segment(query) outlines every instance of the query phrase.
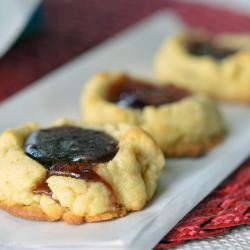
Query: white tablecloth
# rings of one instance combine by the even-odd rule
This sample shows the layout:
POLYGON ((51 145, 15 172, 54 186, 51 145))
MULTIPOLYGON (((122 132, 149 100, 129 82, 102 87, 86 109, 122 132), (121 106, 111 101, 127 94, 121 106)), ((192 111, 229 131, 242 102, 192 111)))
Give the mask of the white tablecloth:
POLYGON ((186 243, 178 247, 174 248, 176 250, 250 250, 250 225, 246 226, 242 226, 232 229, 227 233, 220 236, 199 240, 194 240, 186 243))

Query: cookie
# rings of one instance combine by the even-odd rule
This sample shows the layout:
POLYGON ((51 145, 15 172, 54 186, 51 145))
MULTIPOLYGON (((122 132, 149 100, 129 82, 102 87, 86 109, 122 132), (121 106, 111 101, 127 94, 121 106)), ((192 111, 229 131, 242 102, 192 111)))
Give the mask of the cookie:
POLYGON ((167 82, 172 82, 179 86, 184 87, 196 92, 205 93, 216 99, 238 102, 249 103, 250 101, 250 39, 250 35, 232 34, 226 34, 213 36, 205 32, 198 32, 183 33, 172 37, 163 43, 156 55, 154 66, 157 79, 164 84, 167 82))
POLYGON ((81 100, 81 106, 83 121, 86 124, 90 124, 103 125, 108 123, 116 125, 122 123, 138 126, 150 134, 156 141, 167 156, 197 156, 202 154, 217 144, 222 140, 224 128, 220 113, 212 101, 206 96, 199 94, 193 94, 191 91, 171 85, 164 86, 151 84, 146 81, 136 79, 122 73, 112 72, 105 72, 97 74, 85 84, 81 100))
POLYGON ((80 224, 85 221, 90 222, 108 220, 124 216, 131 211, 141 210, 154 194, 157 186, 158 180, 165 164, 165 160, 161 151, 153 139, 140 129, 136 127, 126 125, 108 126, 100 128, 82 127, 71 121, 62 120, 50 128, 42 129, 36 123, 31 123, 12 129, 5 130, 0 137, 0 207, 13 215, 33 220, 40 220, 53 221, 62 220, 70 224, 80 224))

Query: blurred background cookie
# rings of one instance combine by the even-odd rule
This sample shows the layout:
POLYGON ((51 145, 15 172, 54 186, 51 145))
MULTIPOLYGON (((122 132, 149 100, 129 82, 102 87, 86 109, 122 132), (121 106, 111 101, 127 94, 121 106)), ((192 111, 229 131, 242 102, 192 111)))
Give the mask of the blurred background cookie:
POLYGON ((121 73, 109 72, 98 74, 88 81, 82 95, 81 102, 81 106, 83 121, 87 124, 94 124, 101 125, 109 123, 113 124, 126 123, 138 126, 151 134, 166 155, 173 156, 197 156, 205 152, 210 148, 222 141, 224 128, 219 111, 213 102, 206 96, 199 94, 195 94, 186 89, 169 85, 164 86, 152 84, 145 80, 140 80, 121 73))
POLYGON ((190 31, 172 37, 163 43, 156 56, 154 65, 155 69, 156 77, 162 82, 170 81, 177 85, 185 87, 193 91, 205 93, 218 99, 240 102, 250 103, 250 34, 225 34, 213 36, 205 31, 190 31))

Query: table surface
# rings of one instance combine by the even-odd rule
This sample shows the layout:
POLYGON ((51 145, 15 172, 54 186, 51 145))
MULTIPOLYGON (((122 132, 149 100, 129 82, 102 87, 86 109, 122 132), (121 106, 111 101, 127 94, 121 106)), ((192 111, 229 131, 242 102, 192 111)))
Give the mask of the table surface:
MULTIPOLYGON (((128 1, 116 0, 103 1, 97 0, 87 0, 83 1, 79 0, 70 1, 66 0, 53 0, 55 1, 44 0, 44 23, 39 33, 16 44, 13 49, 0 60, 0 74, 1 78, 0 93, 0 101, 13 94, 34 81, 78 55, 89 49, 128 26, 133 24, 142 18, 162 8, 169 8, 173 10, 189 25, 193 27, 204 27, 214 32, 229 31, 250 31, 250 17, 238 12, 233 13, 227 10, 210 7, 205 7, 200 4, 187 4, 174 1, 161 1, 139 0, 128 1)), ((232 230, 224 235, 208 239, 197 240, 186 243, 176 248, 180 250, 199 249, 250 249, 250 226, 242 226, 232 230)))
POLYGON ((249 250, 250 248, 250 227, 249 225, 247 226, 242 226, 235 228, 232 229, 227 233, 223 235, 218 236, 206 239, 198 240, 193 240, 177 247, 174 249, 179 250, 232 250, 249 250))

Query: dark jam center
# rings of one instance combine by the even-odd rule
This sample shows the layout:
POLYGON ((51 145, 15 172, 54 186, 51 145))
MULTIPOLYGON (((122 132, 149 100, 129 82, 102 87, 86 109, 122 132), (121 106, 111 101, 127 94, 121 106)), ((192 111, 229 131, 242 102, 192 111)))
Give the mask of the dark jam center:
POLYGON ((158 106, 171 103, 176 102, 182 99, 191 95, 191 94, 188 90, 177 87, 173 85, 169 85, 161 86, 150 84, 124 76, 115 83, 109 88, 107 98, 111 102, 117 103, 120 107, 129 107, 136 108, 140 109, 146 106, 158 106))
MULTIPOLYGON (((46 168, 48 176, 57 175, 83 179, 89 181, 97 181, 101 182, 109 188, 112 188, 95 172, 95 168, 98 163, 110 161, 114 157, 118 150, 118 142, 110 136, 104 133, 99 131, 68 126, 66 127, 58 127, 38 130, 32 133, 27 139, 24 146, 25 152, 28 156, 40 163, 46 168)), ((49 194, 49 190, 45 183, 41 183, 34 192, 42 194, 43 193, 49 194)))
POLYGON ((208 41, 191 41, 187 42, 187 49, 190 54, 197 56, 211 56, 215 59, 217 60, 221 60, 237 52, 236 50, 232 49, 225 48, 216 46, 212 42, 208 41))

